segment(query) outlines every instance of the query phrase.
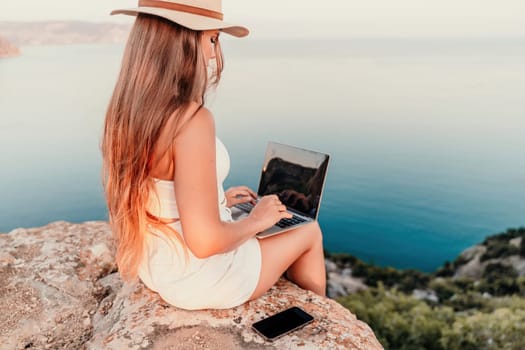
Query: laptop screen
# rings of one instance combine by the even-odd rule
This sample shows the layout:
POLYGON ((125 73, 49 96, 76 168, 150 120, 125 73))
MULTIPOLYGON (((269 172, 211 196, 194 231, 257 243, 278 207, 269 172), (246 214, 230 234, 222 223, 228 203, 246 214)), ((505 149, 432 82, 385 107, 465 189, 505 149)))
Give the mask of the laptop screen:
POLYGON ((269 142, 264 162, 258 191, 258 195, 262 196, 270 194, 277 194, 282 202, 286 205, 288 209, 292 209, 304 215, 315 219, 317 216, 329 159, 329 155, 277 143, 269 142))

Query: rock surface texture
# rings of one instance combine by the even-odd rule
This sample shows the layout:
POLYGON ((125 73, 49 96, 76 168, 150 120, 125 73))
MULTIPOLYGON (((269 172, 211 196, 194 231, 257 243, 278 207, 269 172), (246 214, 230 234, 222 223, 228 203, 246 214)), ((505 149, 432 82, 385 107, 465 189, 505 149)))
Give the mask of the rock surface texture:
POLYGON ((369 326, 359 320, 350 312, 334 301, 303 290, 283 279, 261 298, 232 309, 192 311, 181 310, 166 303, 155 293, 149 290, 141 283, 122 283, 113 261, 114 250, 108 225, 104 222, 88 222, 81 224, 56 222, 40 228, 17 229, 0 237, 0 349, 363 349, 370 350, 382 348, 369 326), (265 341, 249 328, 252 323, 291 306, 299 306, 314 316, 316 321, 299 330, 272 342, 265 341))

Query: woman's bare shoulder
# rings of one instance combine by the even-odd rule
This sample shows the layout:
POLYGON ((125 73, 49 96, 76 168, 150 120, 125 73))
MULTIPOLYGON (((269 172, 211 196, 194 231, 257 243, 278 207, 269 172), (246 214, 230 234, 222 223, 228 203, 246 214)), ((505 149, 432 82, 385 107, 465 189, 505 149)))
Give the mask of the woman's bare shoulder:
POLYGON ((176 147, 177 139, 185 138, 186 142, 190 139, 201 139, 210 135, 214 134, 214 123, 212 114, 208 109, 197 103, 192 102, 185 107, 185 112, 179 119, 179 127, 173 124, 177 118, 171 118, 163 129, 157 141, 155 150, 151 160, 152 166, 151 174, 154 177, 162 179, 173 179, 173 158, 176 153, 176 147), (171 153, 167 151, 171 149, 171 153))
POLYGON ((215 127, 213 115, 209 109, 203 106, 193 102, 188 106, 186 113, 182 116, 181 123, 181 127, 176 138, 183 135, 189 133, 194 134, 209 133, 211 130, 214 134, 215 127))

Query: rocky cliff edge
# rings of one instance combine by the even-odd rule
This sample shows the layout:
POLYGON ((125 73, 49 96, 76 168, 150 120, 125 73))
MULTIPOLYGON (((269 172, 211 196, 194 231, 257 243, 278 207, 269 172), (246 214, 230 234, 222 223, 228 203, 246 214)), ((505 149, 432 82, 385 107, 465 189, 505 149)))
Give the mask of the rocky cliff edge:
POLYGON ((303 290, 283 279, 261 298, 229 310, 184 311, 171 306, 140 283, 121 283, 113 261, 114 250, 108 225, 104 222, 88 222, 81 224, 57 222, 39 228, 17 229, 0 237, 0 349, 259 349, 382 349, 372 330, 349 311, 334 301, 303 290), (303 328, 272 343, 265 341, 249 328, 253 322, 294 305, 300 306, 315 317, 315 321, 303 328))

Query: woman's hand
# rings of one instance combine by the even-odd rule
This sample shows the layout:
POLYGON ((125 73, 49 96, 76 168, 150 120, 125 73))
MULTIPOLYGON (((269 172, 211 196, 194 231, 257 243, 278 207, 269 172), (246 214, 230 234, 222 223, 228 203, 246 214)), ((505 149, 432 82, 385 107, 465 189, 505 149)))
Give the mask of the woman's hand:
POLYGON ((282 204, 277 195, 268 195, 261 198, 249 214, 249 218, 251 218, 256 222, 259 229, 257 233, 266 229, 272 226, 279 221, 284 218, 291 218, 292 214, 288 213, 286 210, 286 206, 282 204))
POLYGON ((230 208, 235 205, 241 203, 249 202, 255 206, 257 197, 256 193, 246 186, 238 186, 236 187, 232 187, 225 191, 225 196, 227 201, 226 206, 230 208))

